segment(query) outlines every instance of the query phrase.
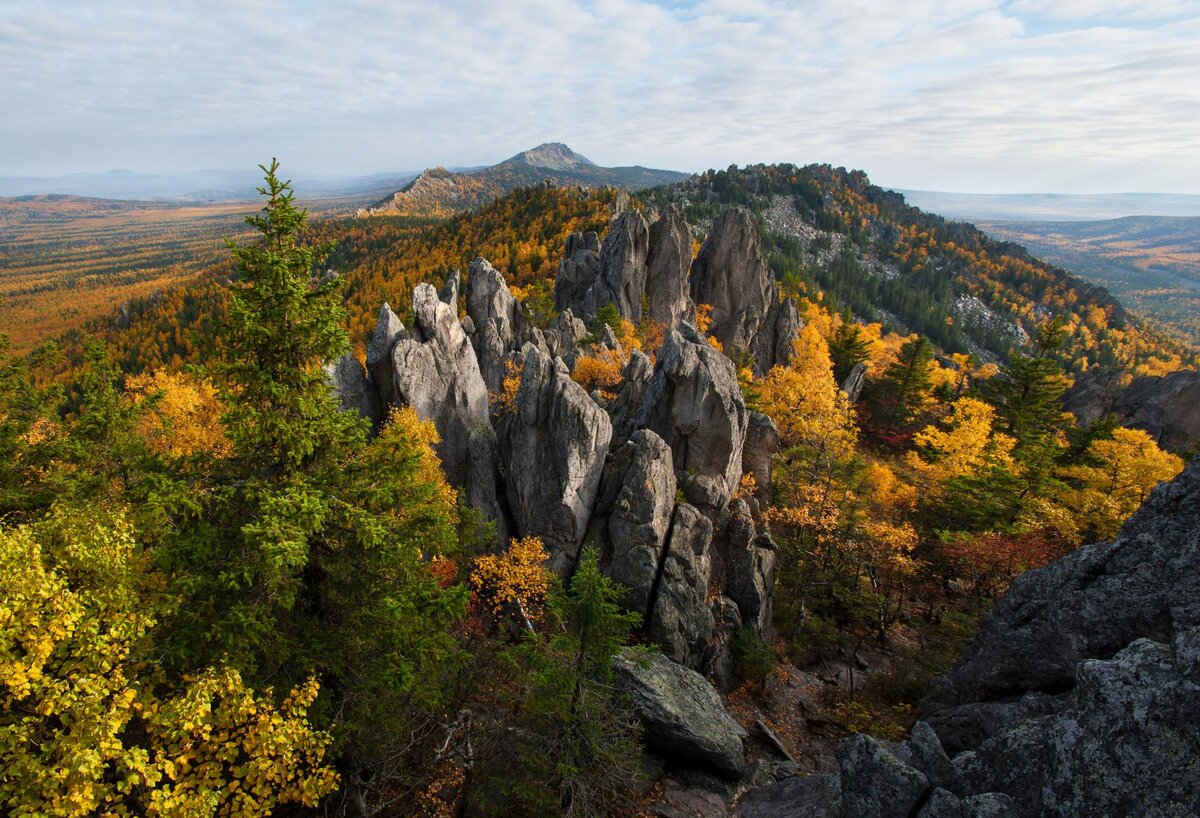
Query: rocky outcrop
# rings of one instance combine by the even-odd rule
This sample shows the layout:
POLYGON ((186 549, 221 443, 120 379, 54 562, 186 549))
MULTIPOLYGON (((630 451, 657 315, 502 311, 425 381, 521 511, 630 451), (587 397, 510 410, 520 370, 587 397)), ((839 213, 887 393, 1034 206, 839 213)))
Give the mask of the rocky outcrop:
POLYGON ((504 417, 498 429, 502 469, 509 503, 519 536, 540 536, 552 555, 552 568, 568 575, 577 556, 592 515, 612 431, 608 416, 568 375, 564 365, 529 344, 524 349, 525 360, 513 413, 504 417))
POLYGON ((744 473, 753 476, 756 486, 753 498, 764 507, 770 503, 772 496, 772 464, 781 444, 781 438, 775 423, 765 414, 752 411, 749 415, 749 421, 742 454, 742 465, 744 473))
POLYGON ((672 331, 667 338, 650 381, 645 390, 638 426, 655 431, 672 449, 675 466, 690 502, 711 514, 724 505, 739 485, 742 472, 741 456, 749 420, 732 362, 706 342, 692 326, 683 324, 680 331, 672 331))
POLYGON ((339 398, 341 410, 355 411, 362 417, 370 421, 375 428, 379 425, 383 416, 379 400, 374 388, 369 382, 362 366, 352 352, 348 352, 336 361, 325 366, 326 379, 339 398))
POLYGON ((1174 482, 1159 486, 1110 543, 1085 546, 1049 566, 1021 575, 982 623, 979 634, 947 675, 936 681, 921 704, 921 711, 951 750, 967 749, 997 728, 989 725, 997 703, 1009 703, 1029 693, 1054 696, 1074 688, 1078 665, 1089 659, 1108 659, 1140 637, 1168 643, 1175 633, 1200 623, 1200 461, 1194 460, 1174 482))
POLYGON ((644 658, 626 650, 615 659, 618 691, 629 695, 644 729, 644 738, 649 748, 678 763, 687 763, 733 777, 740 776, 745 768, 743 745, 747 733, 724 710, 719 695, 700 674, 673 662, 661 654, 653 653, 644 658))
POLYGON ((856 403, 860 397, 865 384, 865 377, 867 368, 865 363, 858 363, 851 370, 840 386, 841 390, 846 394, 847 398, 850 403, 856 403))
POLYGON ((689 318, 694 310, 688 292, 690 271, 692 260, 692 233, 680 209, 673 204, 650 228, 645 291, 652 319, 670 329, 676 328, 680 322, 689 318))
POLYGON ((1173 483, 1160 485, 1111 543, 1086 546, 1049 566, 1022 575, 982 623, 979 634, 948 675, 932 684, 919 709, 951 751, 965 751, 954 759, 966 795, 995 790, 1011 796, 1019 815, 1107 815, 1136 813, 1148 815, 1191 815, 1200 810, 1200 730, 1200 484, 1200 461, 1193 461, 1173 483))
POLYGON ((647 617, 663 560, 675 502, 676 484, 670 450, 659 436, 649 430, 639 430, 609 461, 604 474, 605 489, 597 506, 605 518, 597 538, 601 540, 606 573, 627 588, 625 607, 647 617))
POLYGON ((432 285, 422 284, 414 289, 412 305, 413 329, 411 337, 398 339, 392 350, 394 403, 412 406, 420 417, 434 421, 441 440, 437 448, 448 480, 454 485, 466 485, 470 471, 470 439, 473 431, 489 424, 488 395, 473 348, 459 322, 454 308, 440 300, 432 285))
POLYGON ((842 797, 840 776, 836 773, 824 773, 810 776, 795 776, 767 786, 750 790, 739 802, 737 818, 842 818, 842 797))
POLYGON ((905 763, 879 741, 863 733, 846 738, 839 744, 837 754, 841 775, 843 814, 863 818, 908 818, 929 787, 928 779, 921 771, 905 763))
POLYGON ((596 308, 609 303, 614 304, 622 317, 636 323, 642 320, 642 298, 645 292, 646 280, 646 264, 649 250, 650 230, 642 214, 635 210, 623 212, 612 221, 601 251, 601 272, 595 296, 596 308))
POLYGON ((762 254, 758 232, 752 214, 744 208, 726 208, 714 221, 712 231, 693 263, 690 275, 690 295, 694 304, 711 306, 709 332, 729 354, 750 353, 758 374, 765 374, 774 365, 788 362, 800 325, 799 316, 791 299, 779 304, 777 286, 762 254))
POLYGON ((671 660, 699 670, 705 658, 706 649, 713 634, 715 621, 707 602, 707 598, 712 570, 712 522, 694 507, 685 504, 675 507, 665 555, 656 583, 647 629, 649 636, 671 660))
POLYGON ((367 371, 375 389, 381 406, 388 406, 394 401, 394 383, 392 359, 392 351, 399 340, 408 337, 407 329, 385 301, 380 308, 374 333, 366 354, 367 371))
POLYGON ((1121 425, 1146 431, 1164 448, 1181 451, 1191 450, 1200 445, 1200 372, 1182 371, 1166 375, 1136 378, 1125 388, 1119 388, 1117 374, 1109 370, 1094 369, 1076 378, 1075 384, 1065 397, 1065 409, 1075 415, 1080 424, 1087 424, 1114 414, 1121 425))
POLYGON ((601 245, 597 232, 573 233, 567 239, 564 257, 560 260, 556 277, 554 295, 555 309, 560 312, 569 309, 586 323, 594 320, 598 306, 595 302, 595 287, 601 273, 601 245))
POLYGON ((476 258, 469 266, 466 289, 466 308, 472 330, 471 339, 487 389, 492 392, 500 392, 505 374, 505 363, 513 352, 520 350, 527 343, 532 343, 545 351, 546 343, 542 334, 532 323, 525 313, 524 307, 512 295, 503 276, 484 258, 476 258))
POLYGON ((774 588, 777 548, 767 533, 758 533, 747 503, 739 498, 731 506, 723 538, 722 550, 726 572, 724 587, 726 595, 737 604, 742 626, 752 628, 760 639, 768 643, 773 642, 772 608, 771 600, 774 588))

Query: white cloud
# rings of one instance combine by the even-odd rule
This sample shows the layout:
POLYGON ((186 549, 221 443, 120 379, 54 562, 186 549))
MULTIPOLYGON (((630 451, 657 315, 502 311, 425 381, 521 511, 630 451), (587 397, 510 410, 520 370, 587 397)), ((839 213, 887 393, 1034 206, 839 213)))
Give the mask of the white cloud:
POLYGON ((137 169, 243 167, 277 154, 291 167, 316 171, 364 172, 496 161, 542 140, 560 139, 605 165, 635 163, 691 169, 754 161, 823 161, 865 168, 878 180, 899 186, 950 189, 1165 189, 1194 192, 1200 189, 1200 9, 1195 1, 1153 0, 1155 25, 1129 19, 1133 3, 1117 0, 1078 25, 1044 26, 1043 19, 1075 20, 1084 0, 921 0, 887 5, 867 0, 811 0, 805 3, 720 0, 662 7, 643 0, 528 0, 521 2, 326 2, 213 0, 201 6, 108 1, 64 4, 8 3, 0 8, 0 93, 8 115, 0 119, 0 172, 23 173, 130 167, 137 169))

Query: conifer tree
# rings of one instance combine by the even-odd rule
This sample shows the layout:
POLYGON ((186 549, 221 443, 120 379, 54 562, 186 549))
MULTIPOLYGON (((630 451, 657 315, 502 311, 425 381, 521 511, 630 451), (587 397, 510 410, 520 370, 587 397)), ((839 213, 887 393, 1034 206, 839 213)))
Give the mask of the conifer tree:
POLYGON ((918 335, 903 344, 898 353, 897 358, 887 369, 872 391, 874 396, 873 404, 877 407, 881 419, 896 426, 906 426, 916 419, 928 400, 932 389, 932 374, 933 348, 927 339, 918 335))

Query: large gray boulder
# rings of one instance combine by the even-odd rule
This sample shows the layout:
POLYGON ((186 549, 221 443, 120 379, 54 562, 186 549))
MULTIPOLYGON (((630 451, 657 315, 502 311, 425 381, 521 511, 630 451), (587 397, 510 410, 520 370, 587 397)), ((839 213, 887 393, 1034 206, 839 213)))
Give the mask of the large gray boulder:
POLYGON ((603 510, 607 513, 605 536, 605 569, 607 574, 627 588, 625 607, 647 617, 663 559, 675 501, 676 485, 671 452, 661 437, 648 430, 638 430, 611 460, 605 474, 605 482, 617 486, 611 505, 603 510))
POLYGON ((474 350, 458 319, 455 308, 441 301, 431 284, 421 284, 414 289, 412 306, 413 320, 413 336, 396 340, 392 351, 393 379, 393 403, 412 406, 420 417, 433 421, 441 439, 437 450, 448 480, 454 485, 466 485, 471 471, 470 442, 473 431, 490 426, 487 389, 480 372, 474 350))
POLYGON ((652 319, 670 329, 676 328, 681 321, 688 320, 694 310, 689 295, 689 276, 692 260, 692 233, 680 208, 672 204, 650 228, 645 289, 652 319))
MULTIPOLYGON (((701 483, 709 496, 705 504, 717 507, 701 509, 712 514, 729 499, 738 486, 742 473, 742 455, 749 419, 732 362, 712 346, 690 325, 684 323, 679 331, 671 331, 662 349, 652 377, 643 394, 642 407, 637 426, 655 431, 671 447, 677 473, 691 478, 690 484, 701 483)), ((689 503, 698 504, 695 498, 689 496, 689 503)))
POLYGON ((724 709, 719 695, 701 675, 672 661, 657 652, 644 659, 625 651, 615 659, 618 690, 630 697, 644 729, 644 736, 648 747, 677 763, 702 767, 730 777, 740 777, 745 767, 743 744, 747 734, 724 709))
POLYGON ((809 776, 795 776, 764 787, 749 790, 741 799, 738 806, 737 818, 842 818, 842 797, 840 776, 836 773, 822 773, 809 776))
POLYGON ((1168 643, 1176 632, 1200 624, 1200 460, 1194 460, 1174 482, 1158 486, 1112 542, 1086 546, 1044 568, 1022 574, 983 621, 978 635, 946 676, 934 682, 920 705, 921 716, 931 723, 951 753, 971 747, 998 727, 995 723, 983 723, 977 713, 989 719, 996 711, 986 705, 1016 700, 1028 693, 1058 695, 1074 687, 1078 664, 1089 659, 1108 659, 1140 637, 1168 643))
POLYGON ((904 763, 881 742, 865 734, 859 734, 844 739, 838 746, 837 753, 841 774, 841 786, 844 815, 859 818, 909 818, 929 785, 926 776, 916 769, 904 763))
POLYGON ((750 475, 754 478, 756 486, 754 497, 762 505, 768 505, 772 498, 772 470, 774 458, 781 445, 781 438, 777 427, 770 417, 760 412, 751 411, 742 453, 742 465, 744 474, 750 475))
POLYGON ((712 522, 693 507, 683 504, 675 507, 670 529, 670 535, 647 625, 648 635, 671 660, 695 669, 701 668, 715 625, 715 621, 707 599, 712 570, 712 522))
POLYGON ((505 478, 507 498, 519 536, 539 535, 551 554, 551 567, 563 574, 569 574, 587 532, 613 430, 607 414, 568 375, 563 363, 527 344, 520 385, 515 400, 515 411, 501 419, 498 431, 502 473, 505 478))
POLYGON ((751 345, 757 374, 762 375, 767 373, 775 366, 788 365, 793 355, 795 344, 803 324, 794 300, 789 298, 771 305, 763 322, 751 345))

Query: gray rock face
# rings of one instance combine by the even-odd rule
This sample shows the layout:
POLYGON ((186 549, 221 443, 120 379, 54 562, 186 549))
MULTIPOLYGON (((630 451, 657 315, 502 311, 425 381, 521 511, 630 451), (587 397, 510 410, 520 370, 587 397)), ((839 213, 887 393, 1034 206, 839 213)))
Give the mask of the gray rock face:
POLYGON ((1111 543, 1087 546, 1049 566, 1023 575, 983 622, 979 635, 948 675, 933 685, 919 708, 950 750, 966 750, 953 760, 965 796, 997 791, 1011 797, 1016 815, 1095 816, 1131 814, 1165 816, 1200 814, 1200 601, 1200 460, 1194 460, 1174 482, 1159 486, 1111 543))
POLYGON ((1200 665, 1200 626, 1181 632, 1167 644, 1140 639, 1109 660, 1087 660, 1079 665, 1075 686, 1061 711, 1053 715, 1025 721, 983 743, 963 760, 963 773, 971 790, 997 790, 1010 794, 1022 815, 1105 816, 1125 814, 1179 816, 1200 814, 1200 665))
POLYGON ((916 818, 1016 818, 1017 814, 1012 801, 1007 795, 992 793, 962 798, 944 789, 939 788, 934 790, 916 818))
POLYGON ((618 690, 629 695, 643 725, 645 740, 650 748, 676 761, 687 762, 732 777, 740 776, 745 767, 743 743, 747 733, 724 711, 719 695, 700 674, 673 662, 661 654, 653 653, 644 665, 625 651, 615 661, 618 690))
POLYGON ((810 776, 788 778, 777 783, 748 791, 739 802, 737 818, 842 818, 842 797, 840 777, 837 773, 823 773, 810 776))
POLYGON ((414 319, 413 336, 396 341, 392 353, 394 399, 397 404, 412 406, 420 417, 433 421, 442 440, 437 449, 448 479, 452 484, 465 485, 471 470, 469 441, 473 431, 489 425, 487 390, 479 370, 474 350, 460 324, 453 308, 441 301, 432 285, 422 284, 414 289, 412 310, 414 319))
POLYGON ((1023 574, 982 623, 980 632, 947 676, 934 682, 919 709, 952 751, 970 748, 972 737, 964 729, 970 711, 980 703, 1013 700, 1031 691, 1054 695, 1073 688, 1078 664, 1092 658, 1109 658, 1139 637, 1167 643, 1175 632, 1200 623, 1200 463, 1195 459, 1173 483, 1161 485, 1129 520, 1113 542, 1087 546, 1044 568, 1023 574))
POLYGON ((841 389, 847 396, 850 403, 857 402, 862 392, 865 382, 865 376, 867 367, 865 363, 859 363, 854 366, 841 385, 841 389))
POLYGON ((639 211, 632 210, 622 213, 613 220, 601 251, 601 275, 595 301, 597 309, 608 302, 614 304, 621 316, 636 323, 641 320, 642 298, 646 283, 646 262, 648 257, 650 233, 648 225, 639 211))
POLYGON ((502 419, 499 435, 502 473, 506 479, 507 497, 520 536, 539 535, 552 555, 551 566, 560 573, 569 574, 589 525, 611 437, 611 424, 606 413, 566 373, 565 366, 528 344, 514 414, 502 419))
POLYGON ((707 331, 719 340, 727 352, 749 351, 768 312, 777 300, 775 285, 761 252, 760 242, 752 214, 744 208, 725 208, 714 221, 711 234, 701 248, 691 270, 690 295, 695 304, 712 306, 711 323, 707 331))
POLYGON ((648 622, 648 634, 671 660, 695 669, 701 668, 709 641, 713 633, 715 621, 706 599, 712 570, 712 522, 693 507, 685 504, 675 508, 670 530, 670 535, 648 622))
POLYGON ((544 350, 546 345, 541 333, 526 317, 523 306, 512 296, 502 275, 484 258, 476 258, 469 266, 466 290, 467 313, 472 325, 471 343, 476 352, 480 370, 487 388, 491 393, 500 391, 505 373, 505 361, 526 343, 532 343, 544 350))
POLYGON ((726 570, 725 593, 737 604, 743 626, 753 628, 760 639, 769 643, 773 638, 772 607, 771 603, 775 580, 776 548, 769 535, 757 533, 748 505, 740 498, 732 504, 724 535, 722 548, 726 570))
POLYGON ((754 495, 760 504, 770 504, 772 496, 772 463, 781 443, 780 435, 775 424, 767 415, 751 410, 742 455, 743 473, 753 475, 757 488, 754 495))
POLYGON ((611 471, 620 485, 608 514, 607 525, 606 572, 628 589, 624 606, 647 617, 662 563, 674 506, 676 485, 670 450, 659 436, 648 430, 638 430, 612 460, 605 476, 607 483, 611 471))
POLYGON ((673 204, 650 228, 645 291, 650 307, 650 318, 672 330, 690 316, 694 309, 688 293, 688 278, 692 260, 692 233, 680 209, 673 204))
POLYGON ((326 379, 339 398, 341 408, 346 411, 355 411, 371 422, 373 427, 378 427, 383 417, 382 410, 374 387, 369 383, 362 366, 352 352, 348 352, 336 361, 325 366, 326 379))
POLYGON ((690 325, 683 324, 683 332, 671 331, 662 350, 656 368, 645 391, 638 426, 653 430, 666 441, 673 451, 675 466, 679 473, 708 479, 723 505, 737 488, 742 472, 741 456, 749 420, 732 362, 706 342, 690 325))
POLYGON ((1095 368, 1079 377, 1065 398, 1065 408, 1074 414, 1081 423, 1089 423, 1114 413, 1121 425, 1146 430, 1162 447, 1177 450, 1190 450, 1200 444, 1200 372, 1180 371, 1161 377, 1153 376, 1136 378, 1124 390, 1117 387, 1116 373, 1095 368))
POLYGON ((609 408, 614 427, 614 440, 626 441, 638 427, 645 393, 654 372, 654 366, 646 355, 638 349, 631 351, 629 359, 622 372, 622 383, 616 398, 609 408))
POLYGON ((757 374, 764 374, 777 365, 786 365, 791 359, 795 344, 803 325, 793 299, 788 298, 771 306, 751 346, 754 356, 757 374))
POLYGON ((863 733, 846 738, 839 744, 837 752, 840 767, 844 815, 865 818, 908 818, 928 787, 928 781, 921 772, 905 764, 878 741, 863 733))
POLYGON ((555 281, 554 297, 556 310, 560 312, 569 309, 586 323, 595 320, 597 307, 593 290, 601 273, 601 243, 595 232, 573 234, 567 238, 564 257, 560 261, 555 281))
POLYGON ((374 333, 366 354, 366 363, 368 374, 374 386, 381 406, 385 407, 390 405, 394 399, 394 383, 392 361, 392 350, 398 341, 409 336, 403 324, 385 301, 380 309, 374 333))

